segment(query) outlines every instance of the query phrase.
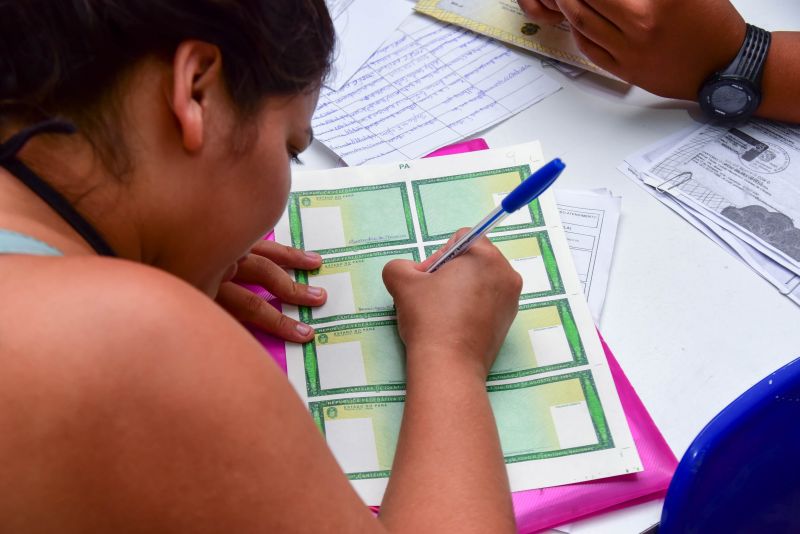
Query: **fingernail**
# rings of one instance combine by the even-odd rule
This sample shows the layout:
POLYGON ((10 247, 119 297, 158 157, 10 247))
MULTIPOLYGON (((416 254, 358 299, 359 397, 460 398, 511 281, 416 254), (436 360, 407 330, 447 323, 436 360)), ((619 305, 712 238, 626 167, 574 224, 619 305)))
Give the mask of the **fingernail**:
POLYGON ((295 329, 296 327, 297 332, 301 334, 302 336, 306 336, 310 334, 312 332, 312 328, 311 327, 307 325, 302 323, 297 323, 295 329))
POLYGON ((307 258, 308 256, 308 258, 316 261, 321 259, 321 255, 315 252, 305 251, 304 253, 307 258))
POLYGON ((308 286, 306 290, 307 290, 307 293, 315 297, 321 297, 323 294, 323 289, 318 287, 312 286, 308 286))

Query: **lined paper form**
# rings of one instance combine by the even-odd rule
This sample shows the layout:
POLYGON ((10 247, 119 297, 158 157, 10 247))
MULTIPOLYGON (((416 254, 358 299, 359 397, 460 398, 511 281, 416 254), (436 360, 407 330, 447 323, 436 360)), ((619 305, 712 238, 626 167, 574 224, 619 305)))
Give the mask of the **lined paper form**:
POLYGON ((350 80, 393 31, 413 12, 413 4, 406 0, 382 0, 378 3, 374 0, 328 0, 328 6, 334 21, 337 37, 334 67, 325 85, 337 90, 350 80))
POLYGON ((562 87, 543 72, 539 61, 469 31, 414 15, 392 34, 350 81, 338 91, 323 87, 313 123, 315 136, 349 165, 413 159, 492 126, 558 91, 562 87))

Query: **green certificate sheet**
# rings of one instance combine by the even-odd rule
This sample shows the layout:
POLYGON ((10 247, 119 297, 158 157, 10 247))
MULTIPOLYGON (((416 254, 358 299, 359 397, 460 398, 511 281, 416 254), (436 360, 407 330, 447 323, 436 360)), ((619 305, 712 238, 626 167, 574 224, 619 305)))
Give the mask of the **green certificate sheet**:
MULTIPOLYGON (((321 253, 324 259, 321 269, 292 272, 297 281, 326 288, 329 302, 318 308, 283 306, 286 314, 315 326, 315 339, 304 345, 286 344, 289 380, 301 396, 343 470, 367 505, 379 505, 388 482, 404 406, 406 353, 397 332, 393 301, 383 285, 381 273, 385 263, 397 258, 420 261, 439 249, 458 228, 472 225, 501 202, 513 188, 544 163, 539 142, 514 147, 391 164, 296 173, 287 209, 276 229, 276 240, 321 253)), ((634 444, 572 260, 553 195, 549 192, 509 217, 488 236, 524 279, 519 309, 486 383, 497 424, 513 492, 566 484, 642 471, 642 466, 634 444)), ((454 409, 454 417, 469 416, 454 409)))
POLYGON ((614 79, 616 78, 590 61, 578 48, 572 37, 569 24, 563 22, 557 26, 537 24, 527 19, 515 0, 418 0, 415 9, 420 12, 442 21, 450 23, 496 39, 614 79))

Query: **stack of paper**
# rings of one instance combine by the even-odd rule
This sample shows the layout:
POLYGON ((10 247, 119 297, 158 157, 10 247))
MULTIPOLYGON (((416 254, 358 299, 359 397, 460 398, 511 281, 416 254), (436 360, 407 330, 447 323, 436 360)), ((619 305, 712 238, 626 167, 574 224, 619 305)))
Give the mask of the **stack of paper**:
POLYGON ((646 187, 655 196, 731 253, 738 257, 796 303, 800 304, 800 129, 785 124, 753 119, 749 124, 732 128, 704 125, 676 134, 627 158, 619 169, 646 187))
POLYGON ((490 127, 558 91, 562 87, 545 74, 539 60, 496 43, 485 37, 417 15, 411 15, 383 44, 341 89, 323 88, 316 113, 312 121, 315 137, 351 166, 369 162, 396 161, 416 158, 490 127))
MULTIPOLYGON (((302 346, 286 344, 288 377, 306 403, 340 465, 367 504, 379 505, 388 480, 403 412, 405 383, 404 347, 398 336, 392 300, 381 280, 383 265, 396 257, 420 261, 442 246, 456 229, 476 222, 543 162, 539 143, 515 147, 378 166, 296 173, 287 211, 275 229, 276 240, 323 254, 324 262, 318 271, 294 273, 297 280, 327 289, 329 302, 317 309, 286 306, 284 312, 317 328, 314 341, 302 346)), ((642 467, 573 264, 567 240, 552 193, 547 193, 527 208, 509 217, 489 236, 524 279, 518 314, 490 374, 487 384, 513 491, 572 483, 640 471, 642 467)), ((594 215, 575 211, 586 229, 598 225, 585 222, 594 215)), ((453 417, 469 417, 453 406, 453 417)))

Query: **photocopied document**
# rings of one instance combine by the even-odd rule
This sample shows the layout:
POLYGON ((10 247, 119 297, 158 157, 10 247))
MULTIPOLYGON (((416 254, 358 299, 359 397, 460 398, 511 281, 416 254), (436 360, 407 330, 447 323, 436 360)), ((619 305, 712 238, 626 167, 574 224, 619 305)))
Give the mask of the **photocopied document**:
POLYGON ((415 8, 418 12, 426 14, 439 20, 457 25, 504 42, 610 78, 616 78, 592 62, 578 49, 572 36, 570 25, 566 22, 556 25, 538 24, 527 18, 515 0, 419 0, 415 8))
POLYGON ((339 91, 323 87, 317 110, 312 121, 315 137, 349 165, 414 159, 494 125, 556 92, 562 87, 544 72, 539 60, 496 43, 480 35, 418 15, 412 15, 383 44, 360 70, 339 91))
POLYGON ((744 125, 731 128, 708 125, 701 128, 668 150, 647 172, 645 183, 670 194, 717 220, 750 244, 800 275, 800 130, 796 127, 755 119, 744 125))
POLYGON ((337 36, 334 65, 331 74, 325 83, 336 90, 340 89, 364 64, 381 45, 391 33, 395 31, 406 18, 413 13, 413 5, 407 0, 347 0, 326 0, 334 23, 337 36))
POLYGON ((599 323, 607 290, 622 201, 621 197, 613 196, 609 190, 569 190, 555 189, 554 193, 561 220, 581 285, 588 302, 590 310, 596 322, 599 323))
POLYGON ((773 205, 800 198, 797 193, 780 193, 789 195, 777 203, 768 200, 776 191, 796 188, 800 180, 800 170, 792 168, 791 157, 797 152, 799 129, 782 124, 756 120, 746 125, 728 129, 707 125, 698 125, 675 134, 626 158, 619 169, 645 188, 657 198, 734 256, 739 258, 794 302, 800 305, 800 273, 791 254, 798 219, 786 214, 796 212, 798 205, 780 208, 773 205), (767 186, 758 186, 752 195, 745 193, 761 181, 767 186), (782 167, 768 167, 784 156, 782 167), (778 172, 763 172, 767 167, 778 172), (696 171, 701 180, 694 180, 696 171))
MULTIPOLYGON (((329 302, 318 308, 284 306, 285 313, 316 327, 312 343, 286 345, 288 376, 357 492, 368 505, 379 505, 388 481, 404 409, 405 349, 397 333, 395 309, 380 275, 386 263, 397 258, 419 261, 436 252, 459 227, 470 226, 498 205, 509 192, 544 163, 538 142, 514 147, 383 165, 296 173, 286 213, 274 231, 278 241, 323 254, 323 264, 318 270, 293 272, 296 281, 326 288, 329 302)), ((553 194, 549 192, 508 218, 488 235, 524 279, 518 312, 488 378, 487 389, 498 427, 512 490, 517 491, 573 483, 640 471, 642 467, 579 281, 553 194)), ((452 417, 470 417, 454 405, 452 417)))

